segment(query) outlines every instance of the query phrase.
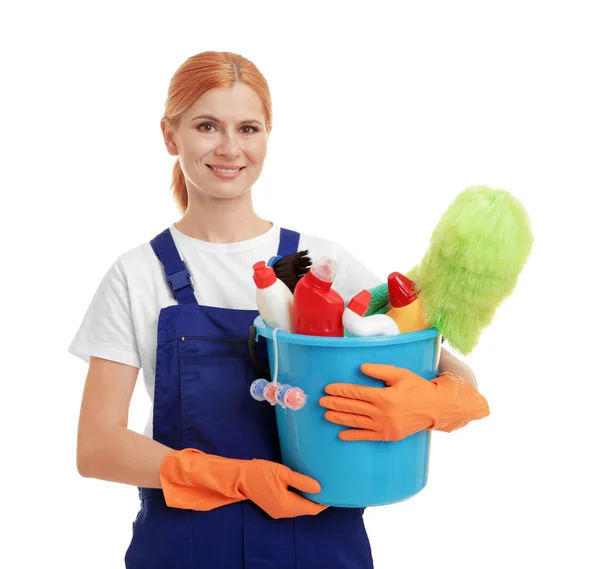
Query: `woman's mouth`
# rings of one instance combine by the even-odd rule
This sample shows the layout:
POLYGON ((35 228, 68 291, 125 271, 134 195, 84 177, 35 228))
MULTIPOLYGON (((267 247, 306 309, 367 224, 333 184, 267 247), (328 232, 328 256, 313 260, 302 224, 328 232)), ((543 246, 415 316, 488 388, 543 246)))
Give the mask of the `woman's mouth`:
POLYGON ((223 179, 233 179, 239 176, 244 167, 240 167, 219 165, 207 165, 211 172, 216 176, 223 179))

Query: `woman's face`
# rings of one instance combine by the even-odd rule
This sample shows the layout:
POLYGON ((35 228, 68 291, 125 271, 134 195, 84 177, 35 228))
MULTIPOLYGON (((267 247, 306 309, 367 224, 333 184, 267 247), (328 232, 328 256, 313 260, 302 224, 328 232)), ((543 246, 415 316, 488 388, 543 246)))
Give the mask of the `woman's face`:
POLYGON ((247 192, 260 175, 266 155, 268 135, 261 101, 253 90, 244 83, 236 83, 233 87, 212 89, 199 98, 182 116, 178 128, 172 129, 164 118, 161 125, 169 154, 178 156, 189 190, 199 192, 203 197, 220 198, 234 198, 247 192))

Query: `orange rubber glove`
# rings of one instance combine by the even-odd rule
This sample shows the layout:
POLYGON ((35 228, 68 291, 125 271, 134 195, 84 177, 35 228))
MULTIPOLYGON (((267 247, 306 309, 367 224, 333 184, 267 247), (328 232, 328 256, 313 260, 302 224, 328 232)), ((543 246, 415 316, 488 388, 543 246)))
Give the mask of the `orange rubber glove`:
POLYGON ((326 419, 334 423, 356 428, 340 432, 339 437, 344 440, 397 441, 424 429, 433 429, 449 432, 464 426, 471 421, 489 416, 489 408, 486 399, 467 381, 454 374, 445 373, 430 382, 406 369, 384 364, 363 364, 360 369, 365 374, 384 381, 389 386, 382 388, 339 383, 327 385, 325 390, 328 395, 320 399, 320 405, 331 410, 325 413, 326 419))
POLYGON ((179 451, 170 451, 163 459, 160 466, 160 480, 167 505, 176 508, 206 511, 225 505, 248 499, 252 501, 273 518, 286 518, 304 515, 316 515, 328 507, 313 502, 288 489, 291 486, 305 492, 318 494, 320 486, 316 480, 296 472, 279 463, 258 459, 247 460, 233 459, 207 454, 195 449, 189 448, 179 451))

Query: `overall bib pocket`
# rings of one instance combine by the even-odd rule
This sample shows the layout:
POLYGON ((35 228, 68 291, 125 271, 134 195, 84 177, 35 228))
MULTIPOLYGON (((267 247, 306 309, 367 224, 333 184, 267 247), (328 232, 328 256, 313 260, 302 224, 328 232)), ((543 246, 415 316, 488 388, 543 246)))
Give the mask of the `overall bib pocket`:
POLYGON ((237 338, 219 338, 204 336, 185 336, 177 340, 178 345, 183 448, 193 447, 208 453, 233 458, 262 458, 270 460, 278 460, 280 456, 278 444, 275 411, 269 404, 260 405, 250 396, 250 385, 258 377, 248 350, 247 339, 237 338), (255 451, 249 452, 250 446, 255 451))

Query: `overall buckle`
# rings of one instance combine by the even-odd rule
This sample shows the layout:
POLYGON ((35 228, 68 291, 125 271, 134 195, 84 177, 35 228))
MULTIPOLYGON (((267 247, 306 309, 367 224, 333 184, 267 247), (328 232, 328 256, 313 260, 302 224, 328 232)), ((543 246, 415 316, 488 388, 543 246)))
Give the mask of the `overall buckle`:
POLYGON ((188 286, 189 286, 193 292, 194 288, 191 280, 191 276, 185 264, 183 269, 166 277, 167 282, 170 290, 174 293, 188 286))

